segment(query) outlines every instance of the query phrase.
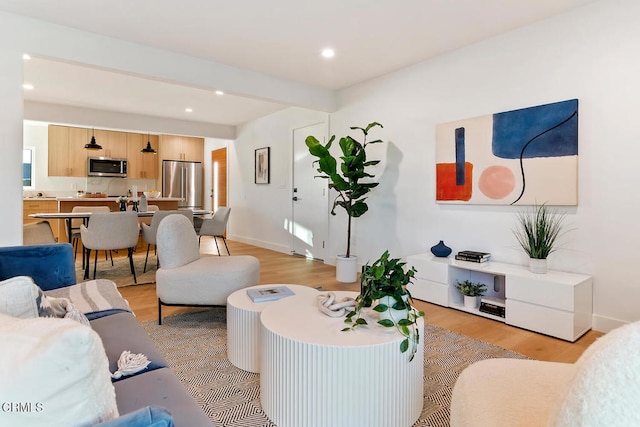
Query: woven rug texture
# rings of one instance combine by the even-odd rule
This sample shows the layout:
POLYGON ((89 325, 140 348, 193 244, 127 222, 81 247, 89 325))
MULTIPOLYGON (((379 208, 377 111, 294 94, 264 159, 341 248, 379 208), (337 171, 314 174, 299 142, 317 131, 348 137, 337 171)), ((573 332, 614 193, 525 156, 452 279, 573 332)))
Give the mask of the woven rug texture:
MULTIPOLYGON (((247 372, 235 367, 229 362, 226 352, 226 312, 223 308, 187 313, 164 318, 162 327, 154 321, 143 322, 144 328, 165 356, 172 370, 207 414, 215 426, 232 427, 249 427, 276 426, 265 416, 260 404, 260 385, 259 374, 247 372)), ((488 358, 510 358, 527 359, 523 355, 425 323, 424 340, 425 349, 424 360, 424 374, 423 411, 414 426, 449 426, 449 408, 453 386, 460 372, 471 363, 488 358)))
MULTIPOLYGON (((114 281, 118 287, 134 285, 134 279, 130 267, 129 259, 126 255, 127 249, 122 249, 113 255, 113 267, 111 264, 111 259, 105 257, 104 251, 99 251, 96 270, 96 279, 106 279, 114 281)), ((146 251, 136 251, 133 256, 137 282, 138 284, 149 283, 155 283, 155 275, 157 263, 157 259, 152 248, 150 252, 146 272, 143 273, 146 251)), ((82 267, 82 256, 79 250, 75 261, 77 283, 83 282, 84 270, 82 267)), ((89 275, 89 279, 93 279, 93 272, 95 256, 95 252, 92 251, 91 256, 89 275)))

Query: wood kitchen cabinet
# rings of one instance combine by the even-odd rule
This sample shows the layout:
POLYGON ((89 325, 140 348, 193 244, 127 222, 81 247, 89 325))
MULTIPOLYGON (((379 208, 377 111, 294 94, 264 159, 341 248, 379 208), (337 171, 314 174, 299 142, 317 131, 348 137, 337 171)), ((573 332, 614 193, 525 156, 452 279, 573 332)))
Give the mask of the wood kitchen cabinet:
POLYGON ((159 149, 158 140, 158 135, 146 135, 135 133, 127 133, 127 153, 126 157, 128 161, 128 169, 127 174, 128 178, 158 179, 158 158, 157 154, 149 153, 142 153, 141 150, 146 147, 147 142, 150 142, 152 147, 157 150, 159 149))
POLYGON ((102 146, 102 150, 91 150, 90 155, 92 157, 103 157, 121 159, 127 159, 127 133, 123 132, 96 129, 94 132, 97 144, 102 146))
POLYGON ((87 177, 87 158, 89 155, 89 151, 84 149, 84 145, 88 143, 91 135, 88 129, 64 126, 53 125, 49 125, 48 130, 48 176, 62 176, 87 177))
POLYGON ((200 162, 204 162, 204 139, 202 138, 191 137, 171 135, 160 135, 159 142, 161 157, 159 163, 163 160, 178 160, 200 162))

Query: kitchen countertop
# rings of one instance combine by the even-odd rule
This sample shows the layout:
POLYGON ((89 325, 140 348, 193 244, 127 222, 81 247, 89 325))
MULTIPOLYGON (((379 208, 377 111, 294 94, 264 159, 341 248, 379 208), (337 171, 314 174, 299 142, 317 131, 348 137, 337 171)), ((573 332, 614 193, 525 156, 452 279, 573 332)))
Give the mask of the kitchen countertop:
MULTIPOLYGON (((70 196, 66 197, 23 197, 23 201, 36 201, 40 200, 47 201, 60 201, 64 202, 69 201, 88 201, 115 202, 119 197, 106 197, 102 198, 94 197, 75 197, 70 196)), ((158 198, 147 198, 148 203, 152 204, 153 201, 179 201, 183 199, 177 198, 160 197, 158 198)), ((131 198, 128 200, 132 201, 131 198)))
MULTIPOLYGON (((62 201, 111 201, 115 202, 119 197, 107 197, 103 198, 93 197, 59 197, 55 200, 62 201)), ((177 198, 157 197, 159 198, 147 198, 148 203, 155 201, 179 201, 183 199, 177 198)), ((133 201, 130 197, 128 201, 133 201)))

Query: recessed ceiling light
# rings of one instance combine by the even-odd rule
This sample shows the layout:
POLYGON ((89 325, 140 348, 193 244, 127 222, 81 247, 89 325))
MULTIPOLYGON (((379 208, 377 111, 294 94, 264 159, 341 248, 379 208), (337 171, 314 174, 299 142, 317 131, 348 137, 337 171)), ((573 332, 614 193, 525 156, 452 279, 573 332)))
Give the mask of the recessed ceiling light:
POLYGON ((30 55, 25 53, 25 54, 22 55, 22 59, 25 60, 30 60, 31 58, 31 56, 30 55))
POLYGON ((215 91, 216 95, 220 95, 218 96, 224 95, 224 92, 220 90, 217 90, 215 91))
POLYGON ((185 111, 189 113, 193 112, 193 109, 191 108, 186 108, 185 111))
POLYGON ((28 90, 33 90, 34 88, 35 87, 31 84, 26 83, 22 85, 23 89, 28 90))
POLYGON ((326 48, 322 50, 321 55, 325 58, 331 58, 335 56, 335 52, 333 49, 329 48, 326 48))

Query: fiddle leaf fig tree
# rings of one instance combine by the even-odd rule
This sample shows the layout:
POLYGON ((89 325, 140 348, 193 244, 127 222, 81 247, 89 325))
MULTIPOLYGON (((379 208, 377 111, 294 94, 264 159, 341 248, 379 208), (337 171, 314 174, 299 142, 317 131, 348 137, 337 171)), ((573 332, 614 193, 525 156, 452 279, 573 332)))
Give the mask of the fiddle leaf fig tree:
POLYGON ((338 193, 333 203, 331 214, 336 215, 335 211, 338 206, 344 208, 348 216, 346 257, 350 258, 352 219, 361 216, 368 211, 368 206, 365 201, 368 193, 379 184, 375 182, 361 182, 362 179, 375 177, 367 172, 367 168, 378 164, 381 160, 367 160, 366 149, 367 145, 384 142, 379 139, 371 141, 366 141, 370 131, 376 127, 383 127, 379 122, 373 122, 364 127, 350 127, 350 129, 361 131, 363 135, 362 143, 350 136, 340 137, 339 144, 342 154, 339 158, 341 162, 338 168, 338 160, 331 154, 330 149, 336 137, 332 136, 326 145, 322 145, 315 136, 308 136, 305 141, 311 155, 319 159, 313 162, 317 165, 317 172, 321 174, 316 176, 328 180, 328 187, 338 193))

